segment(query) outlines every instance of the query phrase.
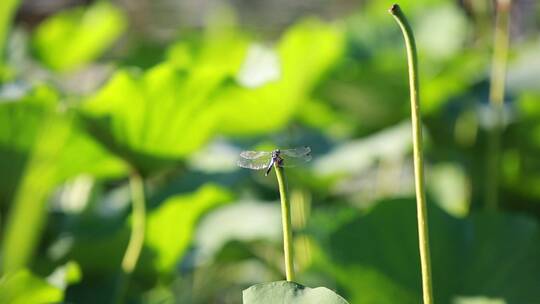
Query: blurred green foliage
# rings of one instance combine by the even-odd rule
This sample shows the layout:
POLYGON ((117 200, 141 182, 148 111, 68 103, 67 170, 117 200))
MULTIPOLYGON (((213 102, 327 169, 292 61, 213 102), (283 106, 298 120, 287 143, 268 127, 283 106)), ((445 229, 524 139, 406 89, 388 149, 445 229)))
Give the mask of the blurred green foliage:
POLYGON ((2 202, 5 211, 9 202, 13 201, 10 211, 10 215, 6 223, 3 244, 3 269, 9 272, 25 265, 36 246, 45 215, 47 199, 54 187, 66 180, 83 173, 102 177, 119 176, 125 171, 124 163, 110 155, 99 145, 76 125, 73 115, 58 109, 58 94, 42 86, 20 100, 3 104, 0 110, 2 117, 2 152, 3 183, 2 202), (79 151, 84 151, 82 158, 79 151))
MULTIPOLYGON (((399 32, 388 13, 389 1, 367 1, 333 22, 314 16, 293 20, 284 28, 266 33, 235 20, 233 11, 219 11, 200 26, 174 29, 177 35, 159 42, 149 34, 156 25, 119 3, 100 1, 55 12, 34 26, 26 24, 24 9, 12 23, 17 1, 0 2, 0 194, 1 256, 0 303, 35 303, 39 302, 108 303, 114 301, 131 226, 129 174, 137 171, 144 177, 147 206, 145 239, 138 266, 129 281, 127 303, 242 303, 242 290, 257 283, 284 279, 275 179, 237 169, 234 162, 240 150, 308 145, 315 151, 311 166, 287 170, 291 191, 298 281, 307 286, 326 286, 353 303, 419 303, 420 281, 411 164, 408 89, 404 50, 399 32), (141 34, 140 21, 149 31, 141 34)), ((423 114, 426 139, 427 176, 435 295, 438 303, 535 303, 540 297, 540 232, 537 221, 540 214, 540 93, 535 81, 540 71, 535 10, 519 2, 515 7, 529 23, 515 21, 516 38, 512 38, 499 187, 501 202, 497 213, 482 211, 486 158, 486 133, 493 118, 486 108, 489 79, 492 16, 487 1, 472 1, 472 7, 441 0, 400 1, 418 35, 423 114)), ((321 290, 304 288, 306 297, 321 290)), ((288 285, 275 292, 292 292, 288 285)))
MULTIPOLYGON (((481 294, 504 299, 509 303, 533 303, 540 295, 533 286, 537 284, 540 264, 537 258, 540 253, 540 231, 536 222, 525 217, 501 214, 477 213, 466 219, 456 219, 433 205, 429 213, 433 270, 436 302, 451 303, 456 295, 476 295, 481 294), (513 277, 511 285, 505 278, 513 277), (486 276, 493 270, 497 275, 486 276)), ((402 303, 421 303, 421 295, 417 232, 415 225, 415 202, 411 200, 380 201, 367 215, 360 215, 353 209, 347 210, 347 219, 335 224, 334 210, 327 210, 314 216, 313 225, 314 234, 322 241, 320 260, 316 260, 315 264, 334 275, 345 287, 352 303, 395 303, 398 299, 402 303), (328 222, 332 223, 332 229, 328 229, 328 222), (357 242, 359 246, 350 246, 357 242)))
POLYGON ((75 69, 94 60, 104 52, 120 35, 126 27, 126 21, 123 12, 107 2, 100 1, 87 8, 79 7, 61 12, 43 21, 33 33, 32 46, 38 58, 45 64, 54 70, 67 71, 75 69))
POLYGON ((189 195, 182 195, 174 196, 168 199, 148 215, 148 221, 146 245, 153 254, 152 260, 154 264, 155 271, 162 273, 170 273, 179 259, 184 256, 187 249, 192 241, 195 226, 199 217, 210 209, 219 205, 232 199, 230 193, 218 187, 210 185, 205 185, 194 193, 189 195), (176 239, 176 243, 170 244, 169 239, 176 239))
POLYGON ((0 283, 0 302, 5 303, 23 304, 24 303, 49 303, 62 301, 63 297, 62 290, 51 285, 42 279, 32 274, 28 270, 24 269, 5 276, 0 283))

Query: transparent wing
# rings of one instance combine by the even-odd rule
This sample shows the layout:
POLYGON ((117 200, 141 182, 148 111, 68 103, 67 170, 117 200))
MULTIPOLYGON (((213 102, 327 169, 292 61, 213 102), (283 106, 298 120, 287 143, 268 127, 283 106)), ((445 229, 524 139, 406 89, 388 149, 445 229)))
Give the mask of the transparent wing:
POLYGON ((283 155, 291 157, 302 157, 307 155, 310 154, 311 150, 311 148, 306 146, 302 147, 300 147, 292 149, 286 149, 281 151, 281 155, 283 155))
POLYGON ((242 151, 240 154, 241 157, 247 159, 257 159, 262 157, 270 159, 272 155, 272 152, 262 151, 242 151))
POLYGON ((282 157, 281 167, 294 167, 305 163, 310 161, 312 158, 311 154, 305 154, 305 155, 297 157, 282 157))
POLYGON ((241 155, 237 162, 237 165, 241 167, 256 170, 266 169, 270 163, 272 158, 271 157, 271 153, 269 156, 265 156, 265 157, 261 156, 257 158, 249 159, 251 158, 245 158, 241 155))

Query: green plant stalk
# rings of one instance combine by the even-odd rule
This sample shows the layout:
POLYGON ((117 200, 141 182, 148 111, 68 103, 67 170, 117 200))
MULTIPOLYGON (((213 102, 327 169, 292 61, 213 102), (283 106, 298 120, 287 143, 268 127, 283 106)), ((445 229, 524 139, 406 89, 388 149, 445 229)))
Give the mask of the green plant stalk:
POLYGON ((281 203, 281 209, 283 232, 284 255, 285 261, 286 281, 294 281, 295 277, 294 265, 293 256, 293 239, 292 235, 291 214, 291 209, 290 202, 288 197, 286 180, 285 179, 284 169, 274 162, 274 168, 275 170, 279 188, 281 203))
POLYGON ((496 210, 498 205, 499 164, 500 162, 501 138, 503 119, 503 110, 505 90, 506 75, 508 51, 509 47, 509 15, 511 0, 498 0, 496 3, 496 17, 493 46, 492 67, 490 78, 490 90, 489 94, 490 108, 493 114, 493 124, 488 132, 487 143, 485 190, 484 198, 486 210, 496 210))
POLYGON ((4 64, 5 51, 5 47, 7 43, 7 39, 11 24, 16 11, 19 5, 20 0, 2 0, 0 3, 0 67, 4 64))
POLYGON ((139 173, 133 170, 129 180, 132 205, 132 227, 129 242, 121 264, 122 269, 122 273, 119 279, 118 289, 115 303, 123 303, 128 284, 129 278, 135 269, 144 243, 146 214, 145 201, 144 184, 142 178, 139 173))
POLYGON ((505 88, 507 61, 509 45, 509 22, 510 17, 509 15, 511 0, 498 0, 496 5, 497 10, 494 37, 494 45, 492 61, 490 95, 490 104, 495 105, 502 106, 504 102, 505 88))
POLYGON ((122 268, 125 273, 130 274, 134 271, 143 245, 145 232, 145 221, 146 213, 145 206, 144 187, 142 179, 138 173, 134 171, 130 176, 130 189, 132 201, 132 209, 133 219, 131 233, 129 243, 122 261, 122 268))
POLYGON ((389 11, 397 22, 401 29, 404 37, 407 52, 410 88, 411 112, 413 143, 414 166, 416 198, 417 202, 417 215, 419 239, 419 246, 422 276, 423 298, 425 304, 429 304, 433 303, 433 298, 431 269, 429 237, 427 211, 424 184, 425 184, 422 148, 422 135, 419 98, 419 84, 418 67, 416 47, 413 32, 405 16, 398 5, 394 4, 389 11))
POLYGON ((44 119, 33 148, 30 154, 12 203, 5 225, 2 246, 2 252, 0 256, 2 261, 1 270, 3 274, 14 272, 30 265, 43 233, 43 228, 47 221, 48 209, 48 200, 54 186, 60 182, 59 169, 57 165, 59 155, 70 134, 70 129, 61 123, 56 114, 50 113, 44 119))

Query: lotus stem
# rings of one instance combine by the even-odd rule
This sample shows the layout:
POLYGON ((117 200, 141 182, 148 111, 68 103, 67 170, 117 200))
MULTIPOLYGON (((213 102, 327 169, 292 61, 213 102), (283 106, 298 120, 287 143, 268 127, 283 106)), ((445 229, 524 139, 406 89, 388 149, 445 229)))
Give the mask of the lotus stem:
POLYGON ((285 261, 286 281, 294 281, 295 279, 294 263, 293 258, 293 241, 291 219, 291 209, 290 202, 288 197, 287 188, 285 177, 284 169, 277 164, 277 162, 273 164, 275 170, 279 188, 281 203, 281 209, 283 233, 284 257, 285 261))
POLYGON ((119 280, 115 303, 124 303, 129 279, 137 265, 144 242, 146 214, 144 186, 143 180, 139 173, 133 170, 130 176, 129 181, 132 205, 132 225, 130 237, 127 248, 121 263, 122 271, 119 280))
POLYGON ((496 3, 496 18, 494 34, 492 62, 492 68, 490 78, 490 90, 489 94, 490 108, 493 115, 493 123, 488 131, 487 138, 486 172, 485 185, 485 209, 492 211, 498 208, 499 170, 501 147, 501 136, 503 125, 503 110, 504 102, 507 61, 509 45, 509 25, 511 0, 498 0, 496 3))
POLYGON ((398 5, 394 4, 389 11, 396 21, 401 29, 404 37, 407 52, 410 92, 413 145, 415 184, 417 207, 417 216, 419 240, 419 246, 421 267, 423 296, 424 304, 433 304, 433 298, 429 239, 427 210, 424 185, 425 185, 422 142, 422 134, 419 95, 419 84, 417 52, 413 32, 404 14, 398 5))

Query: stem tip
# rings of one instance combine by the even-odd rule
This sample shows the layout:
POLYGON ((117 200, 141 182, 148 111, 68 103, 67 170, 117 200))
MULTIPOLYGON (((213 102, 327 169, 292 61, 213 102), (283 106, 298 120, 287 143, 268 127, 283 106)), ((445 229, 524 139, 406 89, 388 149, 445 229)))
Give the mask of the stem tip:
POLYGON ((397 4, 393 4, 389 10, 389 14, 390 13, 393 15, 395 15, 400 9, 399 5, 397 4))

